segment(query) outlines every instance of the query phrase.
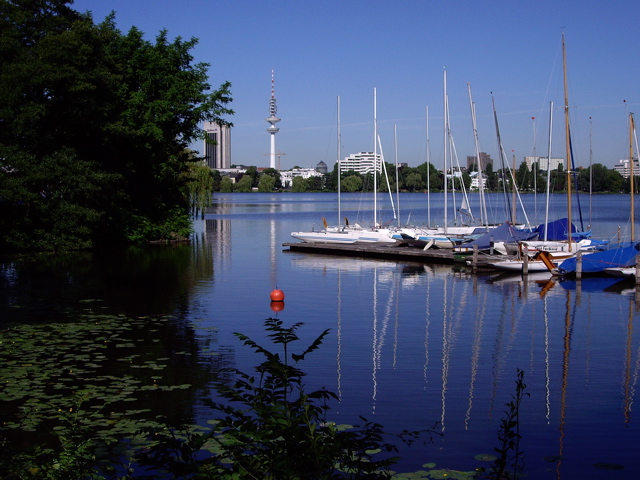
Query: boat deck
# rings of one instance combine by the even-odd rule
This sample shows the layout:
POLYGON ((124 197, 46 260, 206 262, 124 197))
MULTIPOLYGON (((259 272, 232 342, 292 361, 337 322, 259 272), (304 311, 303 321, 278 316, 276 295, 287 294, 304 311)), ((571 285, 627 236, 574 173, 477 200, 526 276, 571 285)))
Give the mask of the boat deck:
POLYGON ((397 260, 407 260, 416 262, 446 264, 454 264, 454 256, 452 250, 434 249, 424 250, 420 248, 393 244, 388 245, 382 244, 340 244, 297 242, 282 243, 282 247, 288 247, 289 251, 363 257, 368 258, 377 258, 397 260))

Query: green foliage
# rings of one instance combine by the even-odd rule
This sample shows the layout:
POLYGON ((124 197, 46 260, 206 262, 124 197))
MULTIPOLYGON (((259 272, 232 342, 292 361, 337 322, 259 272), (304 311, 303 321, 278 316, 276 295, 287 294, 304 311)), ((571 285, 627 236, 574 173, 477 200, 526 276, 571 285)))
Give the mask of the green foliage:
POLYGON ((3 238, 0 243, 11 249, 27 248, 37 250, 65 250, 71 248, 83 248, 91 245, 93 238, 93 230, 99 221, 103 221, 104 210, 92 201, 94 193, 109 182, 109 175, 94 171, 92 163, 78 159, 72 151, 65 149, 40 158, 28 153, 20 152, 15 148, 0 148, 0 155, 12 158, 12 172, 0 177, 0 189, 4 194, 4 201, 0 201, 0 211, 5 221, 0 220, 3 225, 3 238))
POLYGON ((230 177, 226 176, 223 176, 220 182, 220 192, 223 193, 231 193, 233 190, 233 182, 230 177))
POLYGON ((204 219, 204 214, 206 210, 212 203, 212 197, 214 190, 214 178, 213 171, 206 165, 203 162, 198 161, 188 163, 188 170, 185 175, 187 179, 187 189, 191 207, 191 215, 196 216, 199 212, 204 219))
POLYGON ((292 184, 291 188, 293 192, 306 192, 308 188, 308 185, 306 179, 302 178, 301 176, 297 176, 292 179, 292 184))
POLYGON ((194 39, 169 41, 167 31, 161 31, 153 42, 145 41, 142 33, 134 27, 125 36, 116 29, 113 15, 97 26, 89 14, 81 14, 71 9, 69 0, 3 0, 0 4, 0 169, 0 250, 66 250, 90 247, 102 243, 124 242, 130 234, 133 216, 143 217, 153 228, 136 230, 137 234, 167 230, 166 224, 173 222, 174 210, 179 208, 185 216, 191 212, 194 188, 189 186, 191 182, 201 183, 203 179, 186 176, 192 158, 187 146, 203 135, 200 125, 204 119, 227 123, 220 117, 234 113, 225 106, 231 102, 228 81, 212 93, 207 82, 207 64, 194 64, 191 51, 198 42, 194 39))
POLYGON ((244 176, 247 176, 251 178, 251 184, 248 189, 259 186, 258 185, 260 175, 258 171, 256 166, 248 166, 245 171, 244 176))
POLYGON ((347 192, 354 192, 362 190, 363 182, 361 176, 357 175, 350 175, 341 180, 341 190, 347 192))
MULTIPOLYGON (((185 377, 171 373, 177 352, 152 350, 142 355, 134 332, 149 332, 149 318, 127 319, 121 316, 88 314, 76 325, 66 323, 17 327, 3 332, 4 342, 12 347, 1 352, 3 363, 0 399, 20 415, 16 415, 5 407, 0 432, 0 479, 94 480, 107 478, 242 479, 373 479, 392 478, 391 468, 397 460, 395 446, 385 439, 389 437, 411 443, 420 432, 387 435, 381 425, 362 419, 363 426, 339 426, 329 422, 330 403, 338 398, 326 388, 306 393, 300 363, 319 348, 330 330, 325 330, 302 351, 291 351, 303 323, 285 327, 280 319, 267 319, 264 324, 269 338, 279 351, 268 350, 240 332, 234 335, 263 358, 253 375, 233 369, 220 370, 218 377, 219 400, 209 404, 215 413, 210 429, 196 426, 173 427, 159 423, 173 413, 165 395, 178 390, 189 400, 192 385, 183 383, 185 377), (28 440, 24 443, 7 441, 9 429, 28 440), (54 442, 38 443, 43 431, 50 431, 54 442), (82 388, 66 380, 73 378, 82 388), (110 348, 117 356, 107 356, 110 348)), ((519 411, 526 386, 519 370, 515 393, 501 421, 496 456, 480 455, 475 460, 493 463, 486 475, 497 480, 520 478, 523 468, 519 426, 519 411)), ((425 471, 398 475, 393 478, 473 478, 474 472, 459 472, 424 464, 425 471)), ((154 343, 175 333, 173 322, 169 318, 153 317, 154 343)), ((199 389, 210 381, 210 368, 201 365, 193 376, 199 389)), ((195 367, 188 361, 190 371, 195 367)))
POLYGON ((100 480, 106 478, 97 473, 95 469, 96 458, 94 442, 89 428, 82 425, 82 418, 87 413, 80 408, 84 394, 76 395, 76 404, 73 408, 58 414, 59 423, 52 431, 57 441, 52 447, 37 445, 31 447, 25 452, 17 452, 11 444, 4 438, 0 439, 0 465, 3 479, 83 480, 100 480))
MULTIPOLYGON (((179 476, 199 472, 199 478, 268 479, 346 479, 351 478, 374 479, 391 478, 390 466, 397 461, 397 457, 385 455, 397 451, 396 447, 384 441, 385 433, 380 425, 363 420, 364 425, 344 430, 327 420, 328 402, 337 399, 336 394, 324 389, 306 393, 302 380, 305 374, 297 365, 318 348, 330 330, 325 330, 301 353, 290 352, 290 345, 299 339, 297 332, 302 322, 285 328, 281 320, 270 318, 265 321, 265 327, 272 343, 282 348, 282 353, 272 352, 239 332, 235 334, 247 346, 265 358, 256 368, 256 376, 233 369, 236 379, 231 386, 221 383, 217 387, 223 401, 210 403, 211 408, 218 414, 211 433, 185 436, 173 430, 153 431, 151 437, 159 443, 141 454, 140 460, 144 465, 179 476), (209 448, 211 454, 204 458, 200 449, 209 448)), ((399 437, 408 442, 417 437, 417 433, 403 432, 399 437)))
POLYGON ((156 243, 167 242, 184 241, 188 238, 192 231, 192 225, 190 216, 181 209, 182 208, 175 208, 167 210, 165 222, 160 223, 151 221, 143 215, 132 215, 131 220, 127 234, 127 238, 130 243, 141 243, 152 242, 156 243))
POLYGON ((263 174, 260 178, 258 186, 258 192, 273 192, 274 190, 276 181, 275 178, 267 174, 263 174))
POLYGON ((280 175, 279 171, 273 168, 265 168, 259 175, 259 181, 262 181, 263 178, 268 176, 274 179, 274 189, 281 189, 282 187, 281 175, 280 175))
POLYGON ((424 188, 424 182, 422 181, 422 177, 419 172, 409 173, 405 179, 405 185, 408 190, 412 192, 418 191, 424 188))
POLYGON ((312 191, 321 191, 323 190, 324 182, 324 177, 320 176, 312 176, 306 180, 307 182, 308 189, 312 191))
POLYGON ((245 174, 238 180, 235 186, 235 190, 239 192, 245 193, 250 192, 252 191, 253 179, 250 175, 245 174))

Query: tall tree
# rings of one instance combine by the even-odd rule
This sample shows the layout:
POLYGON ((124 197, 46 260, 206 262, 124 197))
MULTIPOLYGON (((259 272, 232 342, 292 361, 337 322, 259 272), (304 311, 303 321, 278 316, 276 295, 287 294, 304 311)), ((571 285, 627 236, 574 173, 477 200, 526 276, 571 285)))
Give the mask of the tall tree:
POLYGON ((91 247, 102 241, 149 240, 188 234, 190 202, 189 143, 203 135, 200 125, 205 119, 228 124, 222 117, 233 113, 226 105, 231 102, 228 81, 211 93, 207 78, 207 64, 194 64, 191 52, 197 41, 177 39, 169 42, 167 31, 161 31, 153 43, 145 40, 142 33, 134 27, 124 36, 116 28, 113 14, 96 26, 90 14, 81 14, 71 9, 69 0, 0 0, 0 177, 0 250, 34 249, 51 250, 91 247))

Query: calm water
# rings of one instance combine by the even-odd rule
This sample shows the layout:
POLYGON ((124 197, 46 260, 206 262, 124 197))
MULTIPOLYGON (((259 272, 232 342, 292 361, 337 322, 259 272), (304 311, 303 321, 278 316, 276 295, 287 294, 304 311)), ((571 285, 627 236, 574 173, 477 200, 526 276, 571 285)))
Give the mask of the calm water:
MULTIPOLYGON (((295 253, 281 245, 292 240, 289 232, 317 228, 323 216, 332 224, 338 220, 335 194, 218 194, 204 221, 196 222, 196 234, 190 247, 143 250, 117 257, 96 255, 70 257, 59 263, 7 261, 0 264, 0 314, 6 323, 73 319, 73 305, 88 298, 100 298, 109 310, 134 315, 179 313, 201 359, 213 351, 224 352, 226 361, 247 371, 261 360, 237 342, 232 332, 241 332, 263 342, 263 319, 276 315, 287 323, 302 322, 300 350, 327 328, 332 329, 323 346, 303 363, 309 389, 325 386, 339 394, 341 401, 333 406, 330 417, 339 423, 358 423, 358 414, 383 424, 390 431, 436 427, 434 443, 403 449, 400 471, 418 470, 425 463, 458 470, 471 470, 484 464, 473 456, 493 453, 501 417, 514 392, 517 369, 524 370, 528 394, 521 408, 521 433, 527 473, 537 479, 603 478, 612 473, 596 466, 624 465, 624 476, 637 477, 640 466, 640 435, 635 400, 640 364, 639 315, 633 285, 626 281, 586 279, 581 282, 551 282, 531 276, 526 283, 519 277, 456 272, 450 267, 295 253), (270 308, 269 293, 276 286, 286 292, 285 309, 275 314, 270 308), (215 341, 205 344, 198 339, 210 338, 215 331, 215 341)), ((588 198, 582 200, 585 229, 590 223, 595 237, 611 239, 628 236, 628 199, 622 196, 594 197, 590 215, 588 198)), ((426 224, 426 194, 405 194, 400 199, 401 219, 426 224)), ((343 195, 342 214, 365 225, 371 217, 371 205, 356 195, 343 195)), ((544 221, 543 198, 524 195, 532 224, 544 221)), ((206 421, 208 412, 199 405, 206 388, 201 388, 192 395, 191 412, 198 421, 206 421)), ((442 218, 442 197, 431 195, 432 223, 442 218)), ((559 218, 565 200, 560 195, 551 202, 551 220, 559 218)), ((504 220, 497 195, 488 203, 496 221, 504 220)), ((178 336, 166 338, 165 350, 182 341, 178 336)), ((393 218, 387 207, 381 218, 393 218)))

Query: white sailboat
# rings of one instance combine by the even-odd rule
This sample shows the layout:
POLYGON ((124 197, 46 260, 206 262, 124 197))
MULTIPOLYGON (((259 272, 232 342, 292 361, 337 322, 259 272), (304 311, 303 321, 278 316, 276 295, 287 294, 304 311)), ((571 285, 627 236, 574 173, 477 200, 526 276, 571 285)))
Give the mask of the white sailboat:
MULTIPOLYGON (((570 140, 568 92, 567 81, 566 54, 565 43, 563 34, 562 39, 563 67, 564 87, 565 132, 567 167, 567 230, 566 234, 567 240, 549 241, 547 237, 547 227, 544 231, 544 239, 535 241, 529 240, 520 242, 515 246, 518 255, 522 256, 525 249, 528 256, 533 257, 545 254, 557 267, 557 263, 576 256, 577 252, 589 253, 598 249, 603 243, 587 238, 576 241, 572 238, 571 203, 571 172, 572 156, 570 140)), ((553 112, 553 101, 550 105, 549 136, 549 143, 547 169, 547 202, 545 218, 545 226, 549 225, 548 213, 549 205, 549 192, 552 126, 553 112)), ((514 269, 519 265, 521 271, 523 259, 512 260, 514 269)), ((506 249, 510 253, 516 253, 512 250, 506 249)), ((539 268, 543 268, 544 263, 539 268)))
MULTIPOLYGON (((323 223, 324 229, 319 230, 292 232, 290 236, 304 242, 311 243, 352 244, 397 244, 396 239, 392 238, 392 231, 388 228, 382 227, 377 220, 377 185, 378 157, 377 150, 380 143, 377 133, 377 105, 376 90, 374 87, 374 205, 374 219, 373 226, 367 228, 357 224, 350 225, 345 217, 345 224, 337 227, 329 227, 323 217, 323 223)), ((341 175, 340 164, 340 153, 338 155, 338 179, 341 175)), ((338 133, 338 152, 340 152, 340 132, 338 133)), ((338 185, 338 194, 340 197, 340 182, 338 185)), ((338 117, 339 119, 339 98, 338 96, 338 117)), ((384 161, 380 162, 384 165, 384 161)))
MULTIPOLYGON (((634 190, 635 184, 633 147, 635 139, 636 153, 638 150, 638 144, 633 113, 629 113, 629 150, 630 182, 630 193, 631 201, 630 203, 631 243, 633 243, 635 239, 635 194, 634 190)), ((609 275, 619 277, 636 278, 637 274, 637 265, 632 266, 622 267, 613 267, 605 268, 604 272, 609 275)))
MULTIPOLYGON (((443 117, 444 123, 444 158, 443 162, 444 188, 444 221, 442 227, 431 227, 430 206, 428 204, 428 226, 422 227, 403 228, 396 232, 395 238, 400 239, 409 244, 427 249, 432 248, 451 249, 468 240, 470 236, 485 232, 485 228, 471 225, 462 225, 448 226, 448 181, 447 176, 448 160, 455 150, 449 123, 449 113, 446 68, 443 73, 443 83, 444 113, 443 117)), ((463 200, 463 206, 469 207, 468 199, 465 190, 463 200)), ((427 157, 429 161, 428 128, 428 116, 427 119, 427 157)))
MULTIPOLYGON (((497 269, 514 272, 530 272, 550 271, 557 268, 557 263, 553 263, 549 257, 549 252, 542 252, 536 251, 530 252, 528 247, 522 245, 526 242, 519 242, 518 247, 517 257, 494 263, 493 266, 497 269)), ((553 117, 553 101, 550 102, 549 127, 548 157, 551 158, 552 133, 553 117)), ((545 230, 545 238, 546 236, 546 228, 545 230)))

